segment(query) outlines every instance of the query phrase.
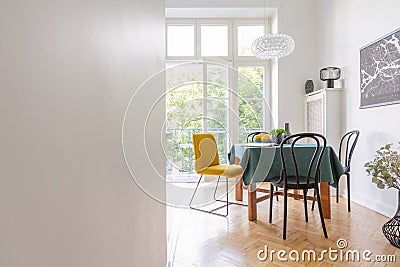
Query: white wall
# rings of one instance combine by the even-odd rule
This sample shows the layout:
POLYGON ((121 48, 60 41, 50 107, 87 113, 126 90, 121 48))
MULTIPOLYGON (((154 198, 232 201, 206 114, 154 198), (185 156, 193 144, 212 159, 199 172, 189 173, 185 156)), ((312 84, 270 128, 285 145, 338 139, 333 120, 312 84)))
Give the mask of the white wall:
MULTIPOLYGON (((165 206, 153 200, 140 190, 130 177, 124 162, 121 144, 122 123, 125 110, 131 96, 143 81, 163 67, 164 49, 164 1, 86 0, 1 0, 0 5, 0 222, 0 266, 50 266, 165 266, 166 259, 165 206)), ((136 160, 145 176, 151 179, 155 174, 143 156, 136 160)), ((141 136, 143 125, 138 125, 131 138, 139 138, 134 144, 139 154, 144 151, 141 136)), ((157 109, 159 120, 152 123, 161 125, 165 112, 157 109)), ((152 93, 159 96, 164 92, 161 85, 152 93)), ((147 108, 135 111, 144 116, 147 108)))
POLYGON ((304 103, 303 105, 304 86, 306 79, 317 79, 319 74, 315 71, 317 64, 316 52, 317 47, 316 43, 317 17, 315 16, 316 10, 315 4, 318 0, 274 0, 270 1, 258 0, 239 0, 235 1, 227 0, 221 0, 217 1, 209 0, 200 1, 194 0, 166 0, 167 7, 174 8, 183 8, 187 7, 202 8, 210 7, 231 8, 274 7, 278 8, 279 32, 287 34, 294 38, 296 45, 294 52, 289 56, 279 60, 278 81, 277 91, 275 91, 273 97, 278 100, 278 126, 283 127, 285 122, 290 122, 292 132, 304 131, 304 103))
POLYGON ((400 126, 399 122, 400 110, 400 105, 396 105, 364 109, 359 109, 360 101, 359 49, 386 34, 398 28, 400 24, 398 12, 400 8, 400 0, 387 0, 383 1, 375 0, 319 0, 317 4, 318 8, 318 65, 316 71, 325 66, 338 66, 342 69, 346 91, 346 130, 359 129, 361 133, 359 142, 355 152, 352 164, 352 180, 351 184, 352 200, 381 213, 392 216, 397 206, 397 192, 393 190, 379 190, 372 184, 363 167, 364 163, 372 159, 375 151, 382 145, 390 142, 397 143, 400 139, 400 126))

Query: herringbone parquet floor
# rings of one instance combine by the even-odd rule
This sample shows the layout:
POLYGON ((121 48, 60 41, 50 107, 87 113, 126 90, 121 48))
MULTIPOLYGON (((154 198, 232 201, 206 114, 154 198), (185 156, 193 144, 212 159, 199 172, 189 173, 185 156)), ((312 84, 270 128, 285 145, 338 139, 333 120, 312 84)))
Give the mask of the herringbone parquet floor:
MULTIPOLYGON (((309 223, 304 222, 303 201, 289 198, 287 240, 282 240, 282 233, 283 203, 282 199, 278 202, 274 201, 273 224, 268 224, 269 208, 269 201, 265 201, 258 204, 258 221, 248 222, 246 207, 231 205, 228 219, 188 209, 168 208, 168 215, 175 229, 173 233, 175 240, 169 250, 170 260, 174 267, 199 266, 206 267, 213 266, 217 267, 232 266, 367 266, 400 266, 400 263, 382 263, 373 260, 376 255, 395 255, 398 262, 400 262, 400 250, 391 245, 382 234, 381 228, 388 218, 352 202, 352 213, 347 213, 346 200, 342 197, 337 205, 332 197, 332 219, 326 221, 329 238, 324 238, 317 209, 312 212, 309 204, 309 223), (297 262, 292 260, 280 261, 275 253, 273 260, 260 261, 257 256, 258 252, 268 246, 268 252, 273 251, 284 250, 288 253, 292 250, 297 250, 301 254, 303 250, 315 250, 318 257, 322 250, 331 248, 337 250, 337 239, 346 239, 348 246, 341 251, 358 250, 362 253, 366 250, 372 250, 371 261, 350 262, 337 260, 331 260, 326 253, 323 261, 318 261, 301 260, 297 262)), ((283 257, 288 259, 288 254, 283 257)))

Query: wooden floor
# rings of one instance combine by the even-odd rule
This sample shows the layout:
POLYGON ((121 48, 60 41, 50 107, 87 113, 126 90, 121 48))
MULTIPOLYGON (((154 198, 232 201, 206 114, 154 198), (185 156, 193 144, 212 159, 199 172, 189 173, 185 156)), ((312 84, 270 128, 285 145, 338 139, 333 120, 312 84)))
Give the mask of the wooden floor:
POLYGON ((338 205, 332 197, 332 219, 325 219, 327 227, 329 239, 324 238, 317 209, 312 212, 309 204, 309 223, 304 222, 304 213, 302 201, 289 199, 288 205, 288 225, 287 240, 282 241, 282 234, 283 202, 281 197, 279 202, 274 201, 273 223, 269 225, 268 220, 269 200, 258 204, 258 221, 248 221, 247 214, 247 207, 231 205, 228 218, 211 215, 193 210, 174 208, 168 207, 168 217, 174 229, 170 237, 175 240, 169 244, 169 255, 172 266, 178 267, 185 266, 216 266, 220 267, 229 266, 339 266, 347 265, 352 266, 400 266, 400 263, 355 262, 349 263, 330 261, 326 255, 324 262, 294 261, 282 262, 275 258, 273 262, 267 260, 263 262, 257 258, 258 251, 267 245, 269 250, 284 250, 288 252, 293 249, 300 251, 314 249, 318 252, 324 249, 337 249, 336 240, 343 238, 349 243, 347 249, 372 250, 373 255, 395 255, 398 262, 400 262, 400 250, 391 245, 382 234, 381 228, 388 218, 352 202, 352 212, 348 214, 346 206, 346 199, 341 198, 338 205))

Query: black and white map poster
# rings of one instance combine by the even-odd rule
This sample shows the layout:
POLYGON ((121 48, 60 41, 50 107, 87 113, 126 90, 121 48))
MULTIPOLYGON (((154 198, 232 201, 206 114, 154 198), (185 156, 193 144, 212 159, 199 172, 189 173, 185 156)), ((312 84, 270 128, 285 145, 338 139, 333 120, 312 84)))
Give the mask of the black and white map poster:
POLYGON ((400 103, 400 29, 399 29, 360 49, 360 85, 361 95, 360 108, 365 108, 400 103))

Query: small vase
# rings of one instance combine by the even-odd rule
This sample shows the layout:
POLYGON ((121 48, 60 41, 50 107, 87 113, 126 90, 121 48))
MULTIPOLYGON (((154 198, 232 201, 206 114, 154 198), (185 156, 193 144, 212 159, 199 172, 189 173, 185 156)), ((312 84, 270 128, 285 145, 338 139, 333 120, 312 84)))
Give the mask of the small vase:
MULTIPOLYGON (((285 136, 283 137, 287 138, 286 137, 291 135, 289 123, 285 123, 284 126, 285 132, 285 136)), ((292 139, 288 139, 290 140, 286 141, 287 144, 291 144, 292 143, 292 139)))
POLYGON ((314 88, 313 80, 307 80, 305 84, 305 90, 306 94, 308 94, 312 92, 313 92, 314 88))
POLYGON ((281 145, 279 144, 283 141, 284 137, 284 134, 280 134, 278 135, 272 134, 271 137, 271 141, 276 144, 279 145, 281 145))
POLYGON ((392 218, 382 226, 382 230, 385 237, 389 240, 391 244, 399 248, 400 248, 400 190, 398 190, 398 195, 399 193, 398 200, 398 207, 396 212, 393 218, 392 218))

